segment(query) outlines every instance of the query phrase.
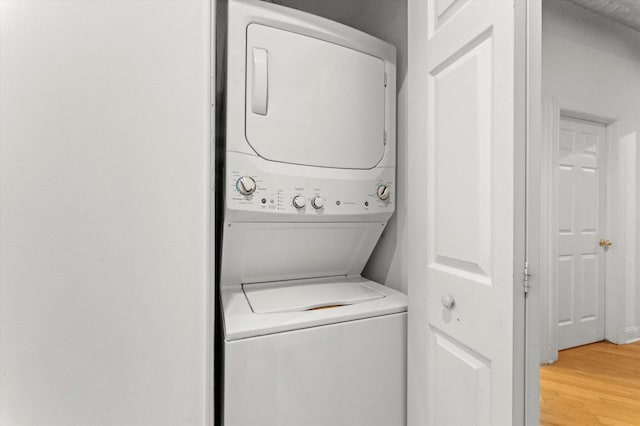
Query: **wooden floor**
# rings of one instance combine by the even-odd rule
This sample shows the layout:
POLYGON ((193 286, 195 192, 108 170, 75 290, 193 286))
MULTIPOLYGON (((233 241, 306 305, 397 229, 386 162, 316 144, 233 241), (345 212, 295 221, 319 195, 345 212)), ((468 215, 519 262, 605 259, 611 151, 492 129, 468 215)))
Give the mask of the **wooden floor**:
POLYGON ((558 362, 541 368, 541 426, 587 425, 640 426, 640 342, 627 345, 615 345, 605 341, 593 344, 561 351, 558 362))

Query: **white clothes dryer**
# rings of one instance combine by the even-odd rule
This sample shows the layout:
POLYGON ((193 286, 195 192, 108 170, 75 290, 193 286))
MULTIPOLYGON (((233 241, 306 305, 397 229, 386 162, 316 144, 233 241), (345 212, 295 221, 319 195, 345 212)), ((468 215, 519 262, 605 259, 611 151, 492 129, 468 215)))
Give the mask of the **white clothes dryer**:
POLYGON ((257 0, 229 0, 227 62, 227 107, 224 190, 224 214, 220 290, 224 327, 224 425, 229 426, 394 426, 406 423, 406 295, 366 279, 360 275, 395 207, 395 47, 354 29, 309 14, 257 0))

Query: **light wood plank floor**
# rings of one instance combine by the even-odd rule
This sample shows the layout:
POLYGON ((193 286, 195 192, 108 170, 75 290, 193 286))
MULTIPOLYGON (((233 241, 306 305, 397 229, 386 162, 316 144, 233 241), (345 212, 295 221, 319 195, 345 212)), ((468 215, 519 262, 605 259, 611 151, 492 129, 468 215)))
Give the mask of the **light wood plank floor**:
POLYGON ((594 425, 623 426, 640 426, 640 342, 627 345, 615 345, 608 342, 597 343, 561 351, 559 357, 559 361, 551 365, 541 367, 541 426, 594 425))

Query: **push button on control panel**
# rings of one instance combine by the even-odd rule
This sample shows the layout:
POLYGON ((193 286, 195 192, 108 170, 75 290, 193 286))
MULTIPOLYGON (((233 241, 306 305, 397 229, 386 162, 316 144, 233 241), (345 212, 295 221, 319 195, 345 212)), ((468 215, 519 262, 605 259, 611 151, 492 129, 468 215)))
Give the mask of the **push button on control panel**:
POLYGON ((236 188, 239 193, 243 195, 249 195, 253 193, 256 189, 256 183, 254 179, 248 176, 244 176, 239 178, 236 182, 236 188))

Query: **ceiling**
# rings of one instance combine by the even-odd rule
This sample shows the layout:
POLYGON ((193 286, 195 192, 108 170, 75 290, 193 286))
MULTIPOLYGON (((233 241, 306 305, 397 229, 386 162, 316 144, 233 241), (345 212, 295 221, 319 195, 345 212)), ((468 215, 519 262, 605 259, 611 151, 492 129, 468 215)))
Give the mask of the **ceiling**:
POLYGON ((568 0, 571 2, 578 5, 609 18, 619 23, 640 32, 640 0, 568 0))

